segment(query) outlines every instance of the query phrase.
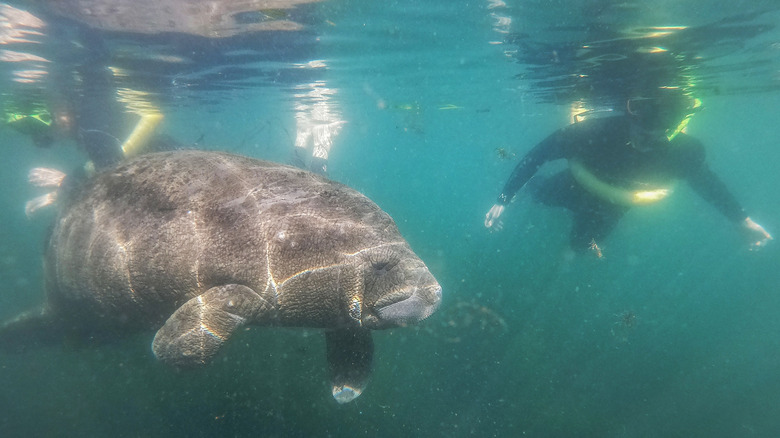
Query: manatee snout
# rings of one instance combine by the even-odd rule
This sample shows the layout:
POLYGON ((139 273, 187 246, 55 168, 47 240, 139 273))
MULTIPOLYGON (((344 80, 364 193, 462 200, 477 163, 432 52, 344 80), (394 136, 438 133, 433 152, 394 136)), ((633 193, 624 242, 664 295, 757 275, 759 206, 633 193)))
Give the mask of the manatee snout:
POLYGON ((374 309, 379 318, 381 325, 386 327, 395 326, 403 326, 417 323, 425 319, 435 312, 441 302, 442 288, 426 268, 422 268, 419 280, 409 286, 384 297, 377 301, 374 309))

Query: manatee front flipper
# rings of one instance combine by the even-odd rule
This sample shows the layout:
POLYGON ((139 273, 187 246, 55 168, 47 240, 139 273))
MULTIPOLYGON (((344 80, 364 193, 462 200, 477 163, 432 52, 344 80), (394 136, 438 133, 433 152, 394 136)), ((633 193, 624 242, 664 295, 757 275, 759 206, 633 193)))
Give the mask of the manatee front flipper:
POLYGON ((274 317, 274 305, 246 286, 230 284, 211 288, 204 293, 189 300, 176 310, 156 334, 152 346, 153 352, 159 360, 178 366, 204 365, 214 356, 221 345, 240 326, 247 322, 256 322, 274 317))
POLYGON ((340 403, 346 403, 358 397, 366 386, 371 372, 373 356, 373 343, 370 330, 361 328, 352 328, 330 331, 326 332, 326 340, 327 360, 330 368, 333 397, 340 403))

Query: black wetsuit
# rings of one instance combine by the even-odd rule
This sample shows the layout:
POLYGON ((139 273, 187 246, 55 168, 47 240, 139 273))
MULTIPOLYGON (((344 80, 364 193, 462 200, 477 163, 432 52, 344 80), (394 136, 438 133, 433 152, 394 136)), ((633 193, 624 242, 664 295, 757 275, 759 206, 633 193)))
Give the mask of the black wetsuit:
POLYGON ((78 130, 77 137, 96 169, 111 167, 122 159, 123 155, 121 148, 122 140, 127 137, 127 122, 124 117, 125 109, 117 100, 117 95, 113 74, 109 69, 110 57, 109 49, 105 47, 102 35, 98 31, 80 27, 80 41, 85 49, 84 58, 76 68, 81 84, 80 90, 75 90, 79 93, 75 98, 74 106, 78 130))
MULTIPOLYGON (((632 190, 651 189, 666 186, 673 180, 684 179, 703 198, 712 204, 731 221, 738 222, 748 217, 742 208, 720 180, 706 165, 704 148, 698 140, 680 133, 665 147, 643 152, 630 145, 630 121, 626 115, 588 120, 568 126, 555 132, 533 148, 517 165, 498 198, 497 204, 506 205, 518 190, 530 180, 544 163, 558 159, 565 159, 578 162, 600 180, 612 186, 632 190)), ((530 186, 534 199, 545 204, 565 207, 573 212, 574 222, 570 238, 573 250, 586 250, 592 241, 598 242, 609 234, 630 206, 613 203, 589 191, 576 180, 569 168, 530 186)))

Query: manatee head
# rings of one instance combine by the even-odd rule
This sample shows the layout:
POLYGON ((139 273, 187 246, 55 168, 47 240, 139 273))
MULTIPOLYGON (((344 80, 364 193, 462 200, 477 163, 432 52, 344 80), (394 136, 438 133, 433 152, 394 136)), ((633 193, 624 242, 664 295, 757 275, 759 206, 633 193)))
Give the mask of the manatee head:
POLYGON ((442 289, 428 269, 405 242, 401 241, 367 249, 361 252, 358 263, 363 282, 363 309, 361 317, 362 325, 368 328, 375 329, 403 326, 416 323, 430 316, 440 304, 442 289))
POLYGON ((267 227, 268 270, 279 304, 283 324, 328 328, 360 326, 371 330, 409 325, 425 319, 435 311, 441 299, 441 288, 426 266, 405 241, 391 217, 366 197, 347 187, 327 180, 311 178, 312 188, 288 193, 283 200, 270 204, 263 217, 272 218, 267 227))

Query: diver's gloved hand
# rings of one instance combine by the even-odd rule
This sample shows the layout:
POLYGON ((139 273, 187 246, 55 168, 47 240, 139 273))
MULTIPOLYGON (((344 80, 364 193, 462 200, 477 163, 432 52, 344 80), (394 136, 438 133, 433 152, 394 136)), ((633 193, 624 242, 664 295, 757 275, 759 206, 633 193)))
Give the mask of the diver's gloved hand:
POLYGON ((486 215, 484 225, 492 231, 499 231, 502 229, 503 225, 502 221, 498 220, 498 219, 504 210, 505 206, 499 204, 495 204, 491 208, 486 215))
POLYGON ((750 240, 750 250, 757 250, 764 246, 766 246, 770 240, 774 239, 763 227, 747 217, 743 222, 743 228, 747 236, 750 240))

